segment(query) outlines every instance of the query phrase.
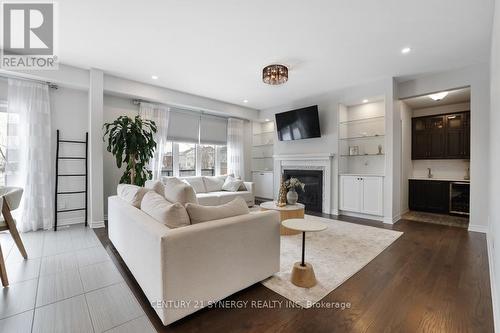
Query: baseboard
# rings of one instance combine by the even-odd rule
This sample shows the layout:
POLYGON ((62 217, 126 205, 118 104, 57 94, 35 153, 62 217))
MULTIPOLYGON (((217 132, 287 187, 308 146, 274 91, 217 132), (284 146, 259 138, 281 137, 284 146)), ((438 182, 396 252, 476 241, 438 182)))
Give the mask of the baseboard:
POLYGON ((493 246, 494 241, 491 238, 491 233, 488 232, 486 236, 487 240, 487 251, 489 267, 489 271, 491 291, 492 303, 493 313, 494 327, 494 331, 498 332, 500 329, 500 316, 498 312, 499 310, 498 297, 496 291, 497 288, 496 285, 494 259, 494 244, 493 246))
POLYGON ((105 223, 104 220, 102 221, 93 221, 89 223, 90 227, 93 228, 103 228, 105 227, 105 223))
POLYGON ((332 209, 330 213, 332 215, 339 215, 339 210, 337 209, 332 209))
POLYGON ((67 225, 80 224, 84 223, 85 221, 83 217, 74 217, 72 218, 58 218, 58 226, 63 226, 67 225))
POLYGON ((470 231, 484 233, 488 234, 488 227, 483 225, 481 225, 469 224, 468 230, 470 231))
POLYGON ((385 218, 384 216, 383 223, 386 224, 394 224, 400 220, 402 215, 400 214, 397 215, 392 217, 385 218))
POLYGON ((383 217, 380 216, 370 215, 359 213, 344 211, 340 211, 342 210, 338 211, 338 215, 343 215, 353 217, 366 219, 378 221, 383 221, 383 217))

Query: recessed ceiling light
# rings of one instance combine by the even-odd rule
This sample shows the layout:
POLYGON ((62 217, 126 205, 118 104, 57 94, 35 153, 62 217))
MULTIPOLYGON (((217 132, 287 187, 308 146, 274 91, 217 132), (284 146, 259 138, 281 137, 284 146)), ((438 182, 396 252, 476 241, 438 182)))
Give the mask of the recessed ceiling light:
POLYGON ((266 117, 265 121, 268 122, 271 120, 267 118, 266 117))
POLYGON ((155 75, 153 75, 151 77, 153 80, 157 80, 159 77, 155 75))
POLYGON ((427 96, 435 101, 439 101, 445 98, 448 94, 448 92, 439 92, 441 93, 431 94, 427 96))
POLYGON ((401 52, 403 54, 407 54, 411 52, 411 48, 410 47, 406 47, 402 49, 401 52))
POLYGON ((245 99, 244 98, 243 103, 248 103, 248 101, 249 100, 245 99))
POLYGON ((366 103, 369 101, 366 99, 365 99, 361 102, 366 103))

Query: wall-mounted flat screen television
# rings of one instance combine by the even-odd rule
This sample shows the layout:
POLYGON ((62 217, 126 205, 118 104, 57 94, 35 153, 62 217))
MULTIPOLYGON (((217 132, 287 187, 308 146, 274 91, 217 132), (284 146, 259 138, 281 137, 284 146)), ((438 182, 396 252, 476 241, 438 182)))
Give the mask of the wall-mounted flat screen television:
POLYGON ((278 139, 281 141, 297 140, 321 137, 318 112, 318 105, 308 107, 275 114, 277 133, 278 131, 278 139))

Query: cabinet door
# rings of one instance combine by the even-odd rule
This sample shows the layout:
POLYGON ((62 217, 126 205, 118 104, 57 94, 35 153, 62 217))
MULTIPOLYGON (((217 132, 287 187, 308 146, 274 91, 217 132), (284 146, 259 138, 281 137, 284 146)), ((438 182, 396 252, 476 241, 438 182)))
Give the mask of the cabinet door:
POLYGON ((340 209, 345 211, 360 212, 361 210, 361 178, 354 176, 340 176, 340 209))
POLYGON ((414 118, 412 121, 412 160, 422 159, 426 159, 428 154, 429 138, 427 132, 427 123, 426 118, 414 118))
POLYGON ((470 159, 470 112, 466 112, 464 115, 464 154, 463 158, 468 159, 470 159))
POLYGON ((263 198, 267 198, 265 195, 265 184, 264 173, 254 172, 252 176, 252 180, 254 184, 254 194, 256 197, 263 198))
POLYGON ((439 213, 449 213, 449 182, 441 181, 426 181, 426 211, 434 212, 439 213))
POLYGON ((383 214, 383 181, 382 177, 362 177, 362 212, 368 214, 382 216, 383 214))
POLYGON ((261 180, 261 184, 262 192, 261 190, 262 198, 271 199, 273 198, 273 187, 274 189, 273 182, 273 173, 269 172, 265 172, 267 173, 260 173, 261 180))
POLYGON ((445 116, 433 116, 428 118, 428 132, 427 130, 429 140, 428 157, 431 158, 443 158, 445 155, 445 116))
POLYGON ((465 113, 446 115, 446 147, 445 158, 464 158, 465 154, 465 143, 464 138, 465 132, 464 121, 465 113))
POLYGON ((427 183, 426 181, 416 180, 409 180, 409 206, 410 210, 421 211, 426 211, 426 188, 425 184, 427 183))

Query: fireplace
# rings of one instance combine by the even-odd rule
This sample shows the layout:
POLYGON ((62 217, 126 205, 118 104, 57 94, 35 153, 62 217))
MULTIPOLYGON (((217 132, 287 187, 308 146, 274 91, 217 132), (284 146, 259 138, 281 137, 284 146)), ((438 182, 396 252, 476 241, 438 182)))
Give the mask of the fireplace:
POLYGON ((285 180, 293 177, 297 178, 306 185, 303 192, 301 188, 297 188, 298 198, 298 202, 305 205, 305 210, 308 211, 317 212, 321 213, 323 208, 323 170, 306 170, 284 169, 283 172, 285 180))

